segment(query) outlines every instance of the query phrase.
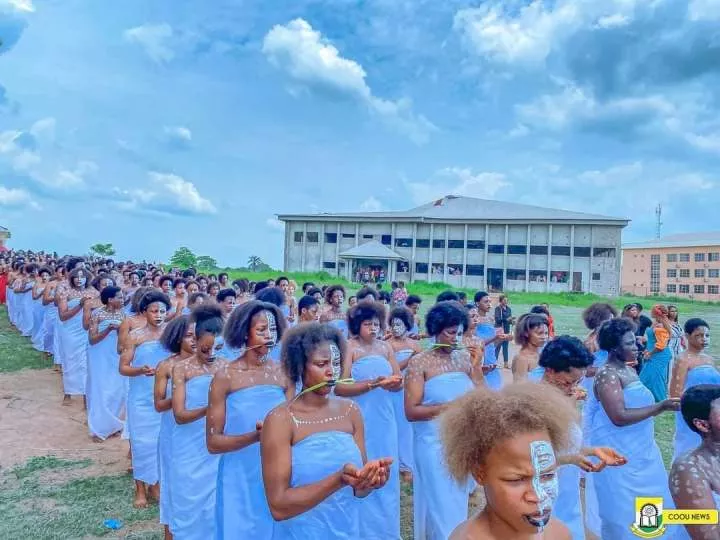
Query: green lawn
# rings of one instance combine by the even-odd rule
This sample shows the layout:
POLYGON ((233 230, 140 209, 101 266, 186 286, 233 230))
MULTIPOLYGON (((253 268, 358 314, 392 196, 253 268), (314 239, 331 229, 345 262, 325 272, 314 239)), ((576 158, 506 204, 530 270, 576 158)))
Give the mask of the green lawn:
POLYGON ((0 308, 0 373, 17 371, 23 369, 43 369, 52 367, 52 361, 48 360, 45 356, 34 349, 31 344, 29 338, 22 337, 11 325, 7 315, 7 307, 3 304, 0 308))

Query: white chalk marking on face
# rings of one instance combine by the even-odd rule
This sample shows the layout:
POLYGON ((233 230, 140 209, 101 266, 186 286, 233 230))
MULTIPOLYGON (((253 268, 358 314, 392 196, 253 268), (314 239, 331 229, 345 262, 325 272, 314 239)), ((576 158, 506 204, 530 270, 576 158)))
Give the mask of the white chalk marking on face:
POLYGON ((333 375, 333 379, 337 380, 340 379, 342 370, 341 360, 342 356, 340 350, 335 343, 331 343, 330 346, 331 363, 333 375))
POLYGON ((532 481, 534 489, 538 498, 538 511, 542 514, 550 511, 554 503, 558 496, 559 489, 557 476, 554 470, 556 462, 555 454, 551 445, 548 441, 531 441, 530 448, 531 460, 533 465, 534 473, 532 481))

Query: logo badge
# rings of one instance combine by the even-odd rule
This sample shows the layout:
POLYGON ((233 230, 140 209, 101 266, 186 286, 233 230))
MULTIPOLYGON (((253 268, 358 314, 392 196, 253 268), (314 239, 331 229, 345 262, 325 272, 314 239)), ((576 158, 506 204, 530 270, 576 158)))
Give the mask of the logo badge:
POLYGON ((635 500, 635 521, 630 528, 633 533, 638 537, 648 539, 657 538, 663 535, 667 527, 663 522, 663 497, 637 497, 635 500))

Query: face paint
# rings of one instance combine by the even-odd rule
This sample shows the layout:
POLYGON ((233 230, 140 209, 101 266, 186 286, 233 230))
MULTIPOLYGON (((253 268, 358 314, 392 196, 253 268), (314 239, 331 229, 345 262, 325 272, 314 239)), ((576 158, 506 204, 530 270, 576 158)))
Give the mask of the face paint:
POLYGON ((87 281, 85 277, 79 277, 78 276, 77 281, 78 286, 83 287, 84 287, 87 281))
POLYGON ((462 345, 463 336, 464 332, 464 325, 460 324, 457 329, 454 346, 458 347, 462 345))
POLYGON ((333 380, 339 380, 341 376, 342 367, 341 362, 341 353, 339 349, 336 344, 332 343, 330 344, 331 366, 332 364, 333 380))
POLYGON ((394 337, 400 337, 404 334, 406 330, 405 325, 402 320, 398 318, 394 318, 391 322, 391 330, 394 337))
POLYGON ((554 470, 556 460, 551 444, 547 441, 533 441, 530 445, 531 460, 533 465, 534 473, 532 481, 533 488, 538 498, 538 510, 539 516, 526 516, 527 520, 534 526, 541 530, 548 524, 550 517, 550 513, 554 503, 558 496, 558 480, 554 470))
POLYGON ((221 335, 217 335, 214 339, 214 343, 210 353, 209 360, 211 362, 215 360, 219 352, 224 346, 224 340, 221 335))
POLYGON ((273 313, 266 311, 265 313, 266 315, 268 330, 270 337, 271 342, 272 342, 270 346, 277 344, 278 339, 277 324, 276 319, 273 313))
POLYGON ((380 334, 380 324, 379 320, 373 318, 371 330, 371 334, 375 337, 379 336, 380 334))
POLYGON ((336 297, 337 305, 342 305, 344 302, 344 296, 341 294, 337 294, 336 297))

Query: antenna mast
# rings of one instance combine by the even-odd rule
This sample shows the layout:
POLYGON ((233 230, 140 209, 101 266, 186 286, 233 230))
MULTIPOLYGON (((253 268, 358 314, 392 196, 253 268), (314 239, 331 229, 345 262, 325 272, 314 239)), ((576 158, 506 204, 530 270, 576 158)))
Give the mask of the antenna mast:
POLYGON ((656 216, 656 238, 659 239, 661 238, 661 231, 663 223, 662 220, 662 205, 663 204, 659 203, 656 208, 655 212, 656 216))

